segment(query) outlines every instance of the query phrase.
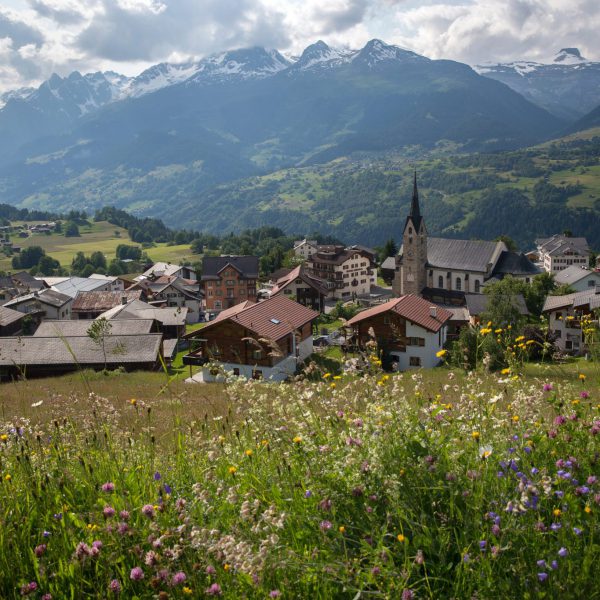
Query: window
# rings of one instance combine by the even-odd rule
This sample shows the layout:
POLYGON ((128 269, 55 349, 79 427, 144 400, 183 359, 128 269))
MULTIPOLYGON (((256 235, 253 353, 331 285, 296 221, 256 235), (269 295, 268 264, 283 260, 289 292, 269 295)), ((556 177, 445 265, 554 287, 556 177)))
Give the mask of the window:
POLYGON ((477 280, 475 282, 475 293, 480 293, 480 282, 481 281, 477 280))
POLYGON ((217 309, 221 309, 222 307, 222 302, 220 300, 216 300, 214 304, 214 308, 217 309))
POLYGON ((255 296, 256 294, 256 293, 255 289, 249 289, 248 292, 248 296, 255 296))
POLYGON ((462 288, 462 283, 460 278, 458 276, 456 279, 455 289, 460 291, 462 288))
POLYGON ((213 287, 213 283, 212 282, 208 282, 207 285, 208 288, 212 288, 213 287))
POLYGON ((263 374, 262 370, 260 370, 256 369, 252 371, 252 379, 257 380, 263 379, 262 378, 263 374))
POLYGON ((413 356, 409 357, 409 365, 415 367, 421 366, 421 359, 420 357, 416 357, 413 356))
POLYGON ((425 339, 420 337, 410 337, 408 338, 407 339, 407 345, 412 346, 425 346, 425 339))
POLYGON ((588 283, 588 287, 595 287, 596 284, 594 280, 589 280, 588 283))
POLYGON ((239 368, 233 368, 233 374, 234 376, 238 376, 240 375, 240 371, 239 368))
POLYGON ((384 324, 390 324, 390 316, 388 315, 384 315, 384 319, 383 320, 384 324))
POLYGON ((241 288, 240 287, 239 294, 240 296, 244 296, 246 293, 245 289, 241 288))
POLYGON ((254 349, 252 355, 254 360, 260 360, 262 356, 262 351, 259 349, 254 349))
POLYGON ((211 297, 213 296, 213 290, 208 290, 208 296, 211 297))
POLYGON ((226 285, 229 286, 234 286, 236 282, 234 281, 236 280, 226 280, 226 285))
POLYGON ((443 277, 441 274, 438 278, 438 287, 440 288, 444 288, 444 282, 443 277))
POLYGON ((217 289, 216 291, 216 295, 218 296, 222 296, 223 294, 223 293, 222 289, 217 289))

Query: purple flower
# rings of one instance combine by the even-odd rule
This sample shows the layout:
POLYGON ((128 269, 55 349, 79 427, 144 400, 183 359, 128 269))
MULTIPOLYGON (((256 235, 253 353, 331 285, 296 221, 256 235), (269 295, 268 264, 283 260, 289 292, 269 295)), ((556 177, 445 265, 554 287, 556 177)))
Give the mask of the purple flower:
POLYGON ((565 547, 561 547, 558 552, 558 556, 562 558, 568 556, 568 551, 565 547))
POLYGON ((377 566, 376 566, 371 569, 371 574, 375 576, 379 575, 381 573, 381 569, 377 566))
POLYGON ((552 391, 553 387, 551 383, 545 383, 543 386, 543 390, 544 392, 548 392, 552 391))
POLYGON ((35 556, 39 558, 40 557, 45 553, 47 548, 46 544, 39 544, 34 550, 35 556))
POLYGON ((45 593, 47 594, 42 595, 41 600, 52 600, 52 595, 49 593, 45 593))
POLYGON ((592 475, 587 478, 587 483, 588 485, 592 485, 596 483, 597 479, 597 477, 592 475))
POLYGON ((324 521, 321 521, 319 526, 322 532, 323 530, 324 532, 329 530, 332 528, 332 524, 331 522, 327 520, 322 520, 324 521))
POLYGON ((270 591, 269 596, 271 598, 278 598, 281 596, 281 592, 277 589, 275 589, 270 591))
POLYGON ((500 535, 501 531, 500 527, 496 524, 494 524, 491 529, 492 534, 496 537, 497 537, 500 535))
POLYGON ((550 526, 550 527, 553 531, 557 531, 557 530, 561 529, 562 525, 559 523, 552 523, 550 526))
POLYGON ((155 510, 152 504, 147 504, 142 507, 141 512, 147 517, 152 519, 155 515, 155 510))
POLYGON ((312 495, 312 491, 310 490, 306 490, 304 494, 305 499, 306 498, 310 498, 312 495))
POLYGON ((186 574, 182 571, 178 571, 180 572, 175 573, 172 578, 171 583, 172 586, 176 586, 181 584, 185 582, 187 578, 186 574))
POLYGON ((412 600, 414 597, 414 592, 407 588, 405 589, 404 589, 401 595, 401 599, 404 600, 412 600))
POLYGON ((486 540, 482 540, 479 542, 479 546, 482 551, 485 551, 487 546, 487 542, 486 540))
POLYGON ((118 579, 112 579, 109 585, 109 590, 114 594, 119 594, 121 590, 121 585, 118 579))
POLYGON ((580 398, 584 399, 588 399, 590 395, 589 396, 589 392, 585 391, 581 391, 580 394, 580 398))
POLYGON ((144 577, 144 573, 141 567, 137 566, 137 567, 132 568, 130 574, 130 579, 134 581, 138 581, 143 579, 144 577))
POLYGON ((120 518, 124 521, 126 521, 130 518, 130 514, 128 511, 124 510, 121 510, 119 514, 120 518))
POLYGON ((216 573, 216 569, 212 565, 208 565, 205 571, 207 575, 213 575, 216 573))
POLYGON ((161 475, 158 471, 156 472, 155 472, 153 477, 155 481, 157 481, 161 480, 161 475))
POLYGON ((79 542, 76 548, 75 552, 75 556, 78 560, 82 560, 87 556, 91 555, 91 549, 87 544, 83 542, 79 542))
POLYGON ((116 512, 114 508, 110 506, 105 506, 103 510, 103 515, 105 519, 106 519, 110 518, 114 516, 116 512))
POLYGON ((163 488, 165 492, 165 493, 170 495, 172 492, 172 488, 168 484, 164 484, 163 488))
POLYGON ((103 484, 102 483, 101 490, 105 492, 113 492, 115 489, 115 484, 112 482, 107 482, 103 484))
POLYGON ((536 563, 539 568, 545 568, 546 566, 546 561, 543 559, 539 560, 538 559, 537 563, 536 563))
POLYGON ((44 538, 46 538, 50 537, 51 533, 50 532, 45 530, 42 535, 43 535, 44 538))
POLYGON ((573 532, 578 536, 582 534, 582 530, 581 529, 577 527, 573 527, 573 532))
POLYGON ((558 562, 555 560, 554 559, 551 563, 551 568, 554 570, 558 569, 558 562))
POLYGON ((547 580, 548 576, 548 574, 544 572, 540 572, 536 575, 538 575, 538 580, 543 583, 544 582, 547 580))
POLYGON ((465 553, 463 556, 463 561, 465 564, 470 562, 470 557, 469 553, 465 553))
POLYGON ((222 592, 220 585, 216 583, 214 583, 206 589, 205 592, 208 595, 215 596, 219 596, 223 593, 222 592))

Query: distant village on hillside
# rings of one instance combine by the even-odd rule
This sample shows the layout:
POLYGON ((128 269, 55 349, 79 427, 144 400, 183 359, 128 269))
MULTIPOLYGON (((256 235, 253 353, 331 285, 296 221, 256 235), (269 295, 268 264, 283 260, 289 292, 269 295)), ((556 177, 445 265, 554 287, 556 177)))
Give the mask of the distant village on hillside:
MULTIPOLYGON (((137 275, 92 273, 87 276, 35 276, 24 270, 0 276, 0 379, 56 375, 82 368, 103 369, 154 370, 170 364, 178 355, 189 368, 189 383, 212 382, 231 376, 278 381, 293 377, 314 355, 336 346, 347 358, 345 368, 355 367, 351 358, 375 341, 385 368, 394 371, 436 367, 451 341, 457 340, 463 330, 475 327, 492 312, 493 289, 513 289, 506 301, 513 315, 526 320, 532 316, 532 302, 527 291, 536 286, 544 291, 533 312, 547 319, 547 337, 557 354, 585 354, 586 342, 580 319, 600 308, 600 273, 591 262, 592 254, 585 239, 562 233, 536 240, 535 248, 523 253, 515 251, 508 240, 482 241, 429 237, 414 175, 412 199, 401 236, 402 244, 381 261, 376 250, 361 245, 321 244, 310 238, 294 242, 292 266, 261 276, 258 256, 240 255, 203 256, 201 275, 190 265, 156 262, 137 275), (341 324, 332 331, 326 325, 342 318, 341 324)), ((1 244, 17 256, 22 251, 16 240, 35 234, 51 234, 58 226, 54 221, 29 227, 5 225, 0 228, 1 244)))

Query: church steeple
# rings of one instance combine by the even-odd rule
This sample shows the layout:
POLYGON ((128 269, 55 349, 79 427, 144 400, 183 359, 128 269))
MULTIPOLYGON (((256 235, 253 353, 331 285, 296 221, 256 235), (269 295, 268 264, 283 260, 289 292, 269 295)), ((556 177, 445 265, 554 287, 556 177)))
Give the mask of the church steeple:
POLYGON ((410 211, 406 221, 412 220, 415 230, 418 232, 420 229, 422 218, 420 211, 418 190, 417 181, 417 174, 415 169, 414 173, 413 188, 413 192, 410 211))

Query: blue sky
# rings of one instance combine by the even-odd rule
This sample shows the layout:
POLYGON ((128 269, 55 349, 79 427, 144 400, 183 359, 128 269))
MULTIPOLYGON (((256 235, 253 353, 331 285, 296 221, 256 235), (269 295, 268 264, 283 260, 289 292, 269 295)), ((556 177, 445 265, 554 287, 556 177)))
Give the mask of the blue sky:
POLYGON ((376 38, 408 48, 432 58, 448 58, 472 64, 526 59, 547 62, 562 47, 576 46, 589 59, 600 60, 600 0, 149 0, 2 0, 0 7, 0 91, 39 83, 55 72, 63 76, 76 69, 85 72, 110 69, 129 75, 136 74, 152 64, 163 61, 178 62, 237 47, 260 45, 295 54, 319 38, 335 46, 360 47, 370 39, 376 38))

